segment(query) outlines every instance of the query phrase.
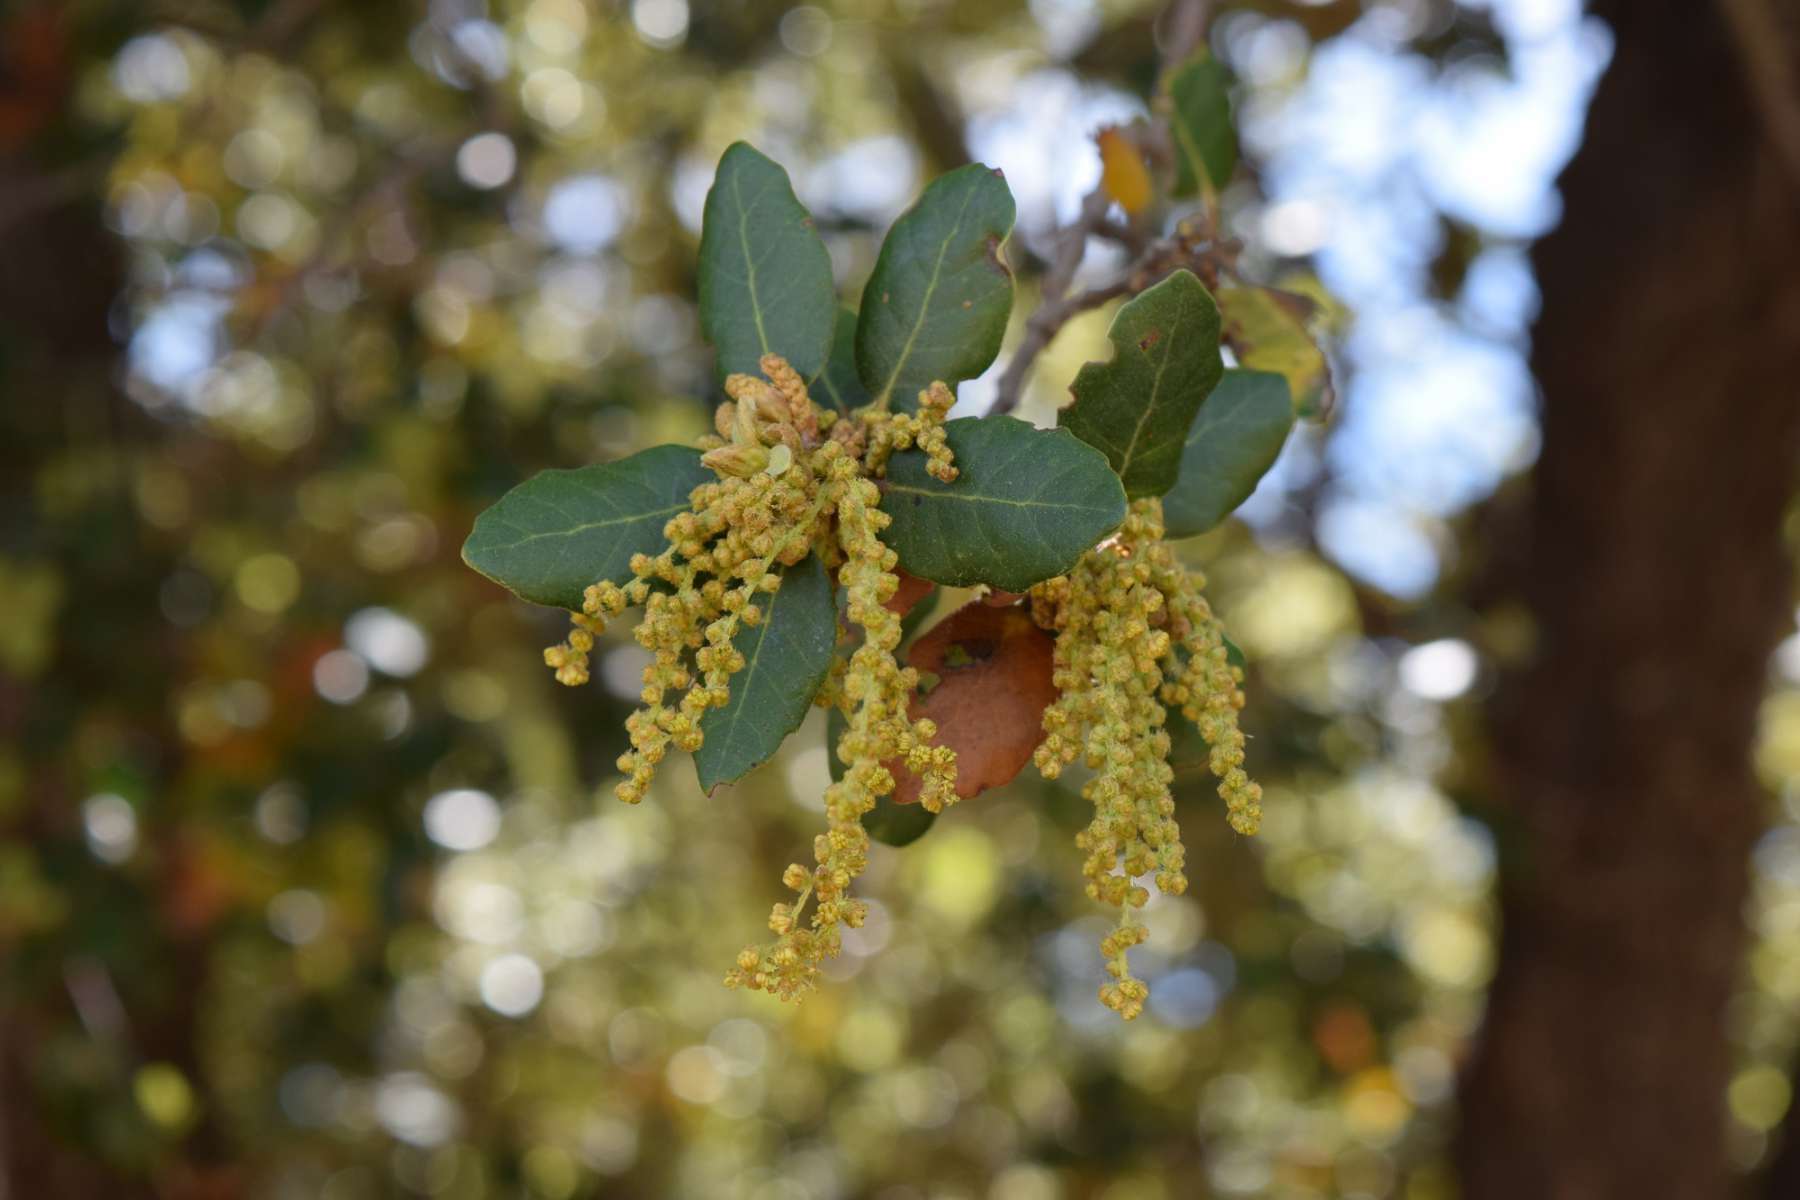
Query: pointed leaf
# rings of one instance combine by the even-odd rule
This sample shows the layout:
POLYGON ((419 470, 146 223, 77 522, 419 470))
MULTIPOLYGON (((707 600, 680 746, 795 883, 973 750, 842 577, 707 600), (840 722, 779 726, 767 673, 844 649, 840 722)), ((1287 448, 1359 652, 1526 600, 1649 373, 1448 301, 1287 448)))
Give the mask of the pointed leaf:
POLYGON ((1217 297, 1224 322, 1224 335, 1242 367, 1276 372, 1287 378, 1296 414, 1305 417, 1321 416, 1329 410, 1332 392, 1328 359, 1310 331, 1308 321, 1317 306, 1310 298, 1296 293, 1261 287, 1221 287, 1217 297))
MULTIPOLYGON (((872 840, 896 847, 903 847, 915 841, 929 830, 938 815, 917 804, 900 805, 891 794, 878 798, 874 808, 861 816, 862 825, 872 840)), ((835 782, 843 778, 847 766, 838 758, 836 747, 848 724, 847 719, 840 710, 833 708, 829 714, 827 724, 827 755, 831 780, 835 782)))
POLYGON ((1112 361, 1085 363, 1072 385, 1076 403, 1059 413, 1059 424, 1104 452, 1132 498, 1165 494, 1176 482, 1184 441, 1196 413, 1221 377, 1220 314, 1211 296, 1193 273, 1181 269, 1121 306, 1107 335, 1115 348, 1112 361))
POLYGON ((1009 416, 955 419, 944 426, 960 475, 947 485, 926 473, 926 456, 915 450, 894 455, 889 464, 881 507, 892 519, 883 539, 898 553, 900 565, 912 574, 949 586, 987 585, 1015 593, 1068 570, 1080 555, 1122 524, 1127 506, 1123 488, 1101 453, 1064 430, 1041 430, 1009 416))
POLYGON ((785 170, 747 144, 739 141, 725 151, 705 203, 699 261, 699 310, 703 332, 717 350, 716 369, 720 379, 733 372, 756 373, 761 355, 779 353, 805 378, 814 378, 827 362, 838 308, 829 256, 808 212, 795 197, 785 170))
POLYGON ((1227 75, 1222 64, 1204 51, 1175 72, 1168 80, 1171 131, 1175 141, 1177 173, 1174 194, 1181 197, 1199 192, 1215 194, 1228 184, 1236 162, 1237 144, 1231 117, 1227 75))
POLYGON ((889 231, 863 295, 856 343, 858 372, 873 399, 909 411, 916 407, 918 393, 937 380, 953 387, 984 372, 999 352, 1012 303, 1012 276, 999 254, 1016 216, 1013 198, 998 171, 972 163, 936 179, 889 231))
POLYGON ((466 564, 528 601, 579 611, 586 586, 601 580, 623 583, 631 578, 629 562, 633 554, 659 552, 665 544, 663 529, 670 518, 688 509, 691 490, 716 477, 700 463, 699 450, 666 444, 617 461, 570 470, 548 469, 510 490, 477 518, 461 552, 466 564))
POLYGON ((829 669, 837 633, 835 604, 830 580, 817 554, 785 570, 779 590, 760 601, 765 617, 756 627, 739 627, 732 644, 745 659, 745 666, 731 677, 729 702, 723 707, 709 710, 701 720, 702 746, 693 756, 701 787, 709 793, 723 783, 735 780, 774 755, 787 735, 800 725, 829 669))
POLYGON ((830 357, 824 370, 810 389, 811 398, 822 407, 830 407, 843 414, 868 404, 870 397, 857 372, 855 353, 857 318, 855 313, 846 308, 839 310, 830 357))
POLYGON ((1295 420, 1286 379, 1268 371, 1226 370, 1223 380, 1203 405, 1188 434, 1177 484, 1162 498, 1167 537, 1176 538, 1196 535, 1214 527, 1247 499, 1278 456, 1295 420))

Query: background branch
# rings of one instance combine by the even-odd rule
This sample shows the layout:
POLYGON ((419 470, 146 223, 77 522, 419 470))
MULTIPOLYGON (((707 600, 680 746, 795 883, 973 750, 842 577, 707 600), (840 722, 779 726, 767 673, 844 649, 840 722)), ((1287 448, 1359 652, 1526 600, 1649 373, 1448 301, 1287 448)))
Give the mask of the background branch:
MULTIPOLYGON (((1084 198, 1075 220, 1055 233, 1052 261, 1042 280, 1039 307, 1028 321, 1025 334, 1000 378, 990 413, 1005 414, 1017 409, 1032 364, 1070 319, 1116 298, 1146 289, 1180 265, 1196 265, 1211 257, 1200 253, 1183 226, 1172 237, 1146 243, 1144 235, 1128 220, 1122 223, 1109 219, 1112 200, 1102 180, 1084 198), (1114 281, 1070 295, 1070 288, 1083 260, 1089 236, 1107 237, 1139 253, 1137 259, 1114 281)), ((1165 76, 1188 59, 1205 38, 1210 12, 1209 0, 1178 0, 1166 10, 1160 35, 1160 75, 1165 76)), ((1170 142, 1166 117, 1154 117, 1146 134, 1153 142, 1170 142)))
MULTIPOLYGON (((1087 194, 1075 221, 1057 232, 1055 252, 1042 282, 1040 306, 1027 323, 1026 333, 1000 379, 991 413, 1009 413, 1017 407, 1030 366, 1065 322, 1085 308, 1067 294, 1085 253, 1087 238, 1104 224, 1111 201, 1102 183, 1087 194)), ((1122 292, 1115 291, 1084 306, 1089 309, 1122 292)))
POLYGON ((1160 40, 1161 74, 1165 76, 1187 61, 1204 40, 1210 17, 1210 0, 1177 0, 1167 11, 1160 40))

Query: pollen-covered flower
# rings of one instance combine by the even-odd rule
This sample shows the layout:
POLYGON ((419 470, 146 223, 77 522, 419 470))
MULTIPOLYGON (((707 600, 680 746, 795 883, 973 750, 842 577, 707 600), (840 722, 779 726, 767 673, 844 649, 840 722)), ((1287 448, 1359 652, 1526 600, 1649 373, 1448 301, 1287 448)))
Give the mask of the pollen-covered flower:
POLYGON ((858 474, 852 459, 839 458, 832 481, 840 585, 846 593, 848 618, 862 636, 829 700, 845 712, 848 724, 835 749, 845 773, 825 791, 828 831, 815 839, 813 869, 790 867, 783 881, 800 894, 794 904, 777 904, 769 921, 777 940, 764 948, 747 948, 726 978, 727 985, 765 990, 785 1000, 805 993, 815 984, 821 962, 841 951, 841 927, 859 927, 866 911, 862 902, 848 898, 848 886, 866 867, 869 840, 860 820, 897 785, 887 761, 897 758, 922 778, 921 803, 934 812, 956 799, 954 752, 930 744, 936 732, 930 721, 909 721, 908 701, 918 683, 917 671, 901 666, 894 655, 901 639, 901 618, 885 605, 899 587, 895 553, 880 540, 889 518, 879 510, 880 489, 858 474), (803 919, 807 899, 814 900, 810 918, 803 919))
POLYGON ((944 482, 953 482, 958 476, 943 426, 955 398, 947 386, 938 381, 918 394, 919 407, 915 414, 897 413, 874 409, 864 410, 861 416, 861 436, 866 445, 862 455, 868 474, 881 476, 893 451, 916 447, 928 455, 927 473, 944 482))
POLYGON ((586 682, 595 635, 629 606, 645 607, 634 637, 653 657, 644 671, 640 707, 625 723, 632 747, 619 758, 619 799, 640 801, 670 746, 693 752, 703 745, 702 721, 708 710, 729 703, 732 676, 745 665, 732 640, 741 627, 757 625, 785 567, 815 553, 836 570, 860 644, 847 656, 840 650, 817 700, 844 710, 849 724, 836 749, 846 774, 825 793, 828 830, 815 839, 813 868, 791 865, 782 880, 798 897, 775 906, 768 923, 777 940, 742 952, 725 982, 791 998, 811 989, 821 961, 840 952, 842 927, 860 925, 865 907, 847 892, 866 864, 868 843, 860 818, 896 786, 889 761, 920 776, 920 801, 933 812, 956 799, 954 752, 931 744, 936 728, 907 716, 918 673, 899 664, 900 618, 884 606, 899 586, 895 553, 880 540, 887 523, 876 482, 894 451, 915 446, 927 455, 929 472, 948 483, 957 475, 942 426, 955 397, 941 382, 921 393, 918 412, 906 415, 872 407, 845 419, 815 407, 800 376, 780 356, 768 355, 760 363, 764 378, 730 375, 702 460, 718 477, 693 489, 689 509, 666 524, 663 552, 634 557, 630 583, 591 585, 567 641, 544 652, 546 661, 566 685, 586 682))
POLYGON ((658 555, 636 555, 631 564, 634 579, 622 587, 602 582, 588 588, 570 640, 545 652, 562 683, 585 683, 593 635, 629 605, 645 606, 634 637, 653 657, 644 671, 640 707, 625 723, 632 747, 617 762, 623 776, 616 793, 628 803, 641 799, 670 745, 691 752, 702 745, 701 722, 708 710, 728 703, 730 677, 745 664, 731 642, 740 627, 759 623, 767 595, 779 588, 780 568, 798 563, 829 535, 827 476, 837 453, 822 453, 818 419, 802 382, 774 355, 763 364, 780 388, 746 376, 732 376, 726 384, 736 410, 730 420, 736 440, 707 454, 719 477, 693 489, 689 510, 665 525, 666 548, 658 555), (751 451, 760 468, 744 470, 751 451))
POLYGON ((1260 816, 1260 789, 1242 772, 1243 740, 1235 719, 1243 703, 1240 672, 1227 661, 1223 635, 1199 589, 1203 582, 1183 568, 1163 541, 1160 500, 1136 501, 1118 535, 1085 554, 1069 574, 1040 584, 1030 592, 1035 617, 1042 626, 1056 630, 1055 681, 1061 695, 1044 714, 1045 737, 1034 755, 1041 774, 1054 780, 1066 765, 1079 760, 1096 772, 1081 792, 1095 807, 1094 819, 1078 837, 1090 897, 1120 909, 1119 926, 1102 942, 1110 980, 1100 990, 1101 1001, 1129 1020, 1141 1012, 1149 989, 1128 970, 1126 954, 1147 935, 1135 916, 1150 894, 1134 880, 1149 874, 1165 895, 1186 892, 1185 857, 1170 787, 1168 708, 1171 704, 1196 723, 1209 745, 1231 824, 1239 833, 1254 833, 1260 816))

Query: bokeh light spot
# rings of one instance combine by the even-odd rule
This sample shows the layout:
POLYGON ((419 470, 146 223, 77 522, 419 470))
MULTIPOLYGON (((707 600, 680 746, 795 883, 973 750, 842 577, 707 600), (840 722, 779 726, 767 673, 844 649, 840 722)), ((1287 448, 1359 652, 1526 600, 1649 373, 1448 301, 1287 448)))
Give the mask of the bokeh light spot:
POLYGON ((611 244, 622 231, 629 212, 629 196, 619 184, 603 175, 575 175, 551 186, 546 198, 543 215, 545 231, 560 248, 572 254, 592 254, 611 244))
POLYGON ((377 1119, 396 1138, 411 1145, 428 1147, 440 1144, 452 1136, 460 1122, 460 1115, 454 1102, 418 1072, 399 1072, 382 1080, 375 1092, 375 1111, 377 1119))
POLYGON ((1429 700, 1446 701, 1461 695, 1472 686, 1477 676, 1479 664, 1473 647, 1463 639, 1447 638, 1419 645, 1406 652, 1399 661, 1398 670, 1401 684, 1414 694, 1429 700))
POLYGON ((300 571, 291 558, 279 553, 264 553, 248 557, 237 569, 233 580, 239 599, 248 607, 263 614, 275 615, 285 611, 298 599, 301 586, 300 571))
POLYGON ((513 178, 517 163, 517 155, 513 142, 505 134, 490 131, 473 136, 463 143, 456 154, 456 164, 459 176, 471 187, 484 190, 492 190, 503 186, 513 178))
POLYGON ((366 692, 369 682, 368 667, 362 658, 350 651, 341 649, 327 652, 315 662, 313 670, 314 686, 319 695, 332 703, 346 705, 354 702, 366 692))
POLYGON ((504 1016, 522 1017, 537 1007, 544 993, 544 977, 537 963, 526 955, 514 953, 499 956, 490 961, 481 972, 479 988, 482 1001, 494 1011, 504 1016))
POLYGON ((291 945, 304 945, 315 940, 325 929, 327 914, 325 903, 318 893, 307 889, 292 889, 278 894, 270 900, 267 910, 268 923, 275 935, 291 945))
POLYGON ((1791 1088, 1787 1079, 1779 1069, 1767 1064, 1759 1064, 1740 1071, 1731 1081, 1728 1091, 1729 1106, 1733 1117, 1751 1129, 1762 1131, 1773 1129, 1787 1112, 1791 1101, 1791 1088))
POLYGON ((690 12, 687 0, 633 0, 631 11, 633 23, 642 39, 647 43, 658 48, 675 48, 685 39, 689 27, 690 12))
POLYGON ((192 1087, 179 1069, 168 1063, 151 1063, 139 1068, 133 1080, 133 1095, 141 1111, 156 1125, 166 1130, 177 1131, 190 1123, 195 1114, 195 1097, 192 1087))
POLYGON ((82 808, 84 832, 90 852, 104 863, 117 864, 129 859, 138 846, 138 823, 135 809, 129 801, 116 793, 100 793, 85 799, 82 808))
POLYGON ((832 18, 825 10, 813 5, 798 5, 784 14, 779 24, 778 33, 784 47, 795 55, 810 58, 823 54, 831 45, 833 34, 832 18))
POLYGON ((375 669, 391 676, 403 678, 416 674, 429 659, 429 639, 416 623, 387 608, 372 607, 358 611, 345 622, 344 631, 345 645, 375 669))
POLYGON ((499 806, 490 794, 476 789, 458 788, 436 794, 426 804, 423 816, 424 826, 428 837, 437 844, 452 851, 465 852, 481 849, 493 841, 500 829, 501 817, 499 806))

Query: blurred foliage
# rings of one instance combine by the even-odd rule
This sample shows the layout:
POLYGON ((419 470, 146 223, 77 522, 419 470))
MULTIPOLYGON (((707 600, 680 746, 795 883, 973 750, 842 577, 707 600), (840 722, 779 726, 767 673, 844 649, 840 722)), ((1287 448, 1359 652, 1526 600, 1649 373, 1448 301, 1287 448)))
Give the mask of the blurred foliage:
MULTIPOLYGON (((1194 892, 1146 909, 1151 1011, 1126 1028, 1094 1003, 1098 914, 1078 889, 1079 785, 1025 781, 952 811, 909 848, 877 847, 862 892, 875 910, 822 992, 797 1009, 719 987, 723 965, 760 928, 782 866, 809 843, 827 771, 821 718, 745 783, 706 799, 682 765, 634 809, 609 799, 640 660, 628 639, 604 642, 593 688, 555 688, 538 659, 563 624, 467 571, 455 554, 476 512, 536 469, 602 461, 704 429, 714 382, 693 306, 699 206, 719 153, 743 136, 790 166, 826 237, 840 281, 867 275, 881 229, 930 175, 966 159, 964 115, 1002 102, 1014 80, 1057 61, 1045 31, 1088 20, 1073 68, 1142 94, 1156 62, 1151 3, 999 0, 349 2, 48 0, 4 12, 0 234, 11 254, 0 339, 0 1011, 0 1164, 24 1195, 95 1195, 122 1182, 169 1197, 579 1196, 1128 1198, 1449 1196, 1443 1158, 1452 1075, 1491 967, 1489 835, 1451 800, 1479 790, 1480 756, 1465 714, 1488 680, 1468 640, 1497 644, 1451 599, 1401 619, 1297 540, 1259 543, 1235 521, 1187 545, 1251 665, 1251 761, 1268 788, 1264 834, 1248 843, 1224 830, 1198 743, 1178 745, 1194 892)), ((1768 1130, 1785 1110, 1795 952, 1755 966, 1783 1011, 1746 1007, 1758 1055, 1731 1093, 1745 1131, 1768 1130)), ((1106 326, 1076 322, 1046 360, 1040 419, 1106 326)), ((1247 5, 1328 37, 1362 5, 1247 5)), ((1787 698, 1771 708, 1770 773, 1788 779, 1800 710, 1787 698)), ((1792 865, 1772 867, 1762 921, 1793 940, 1792 865)), ((1014 262, 1041 266, 1044 231, 1025 229, 1014 262)))

